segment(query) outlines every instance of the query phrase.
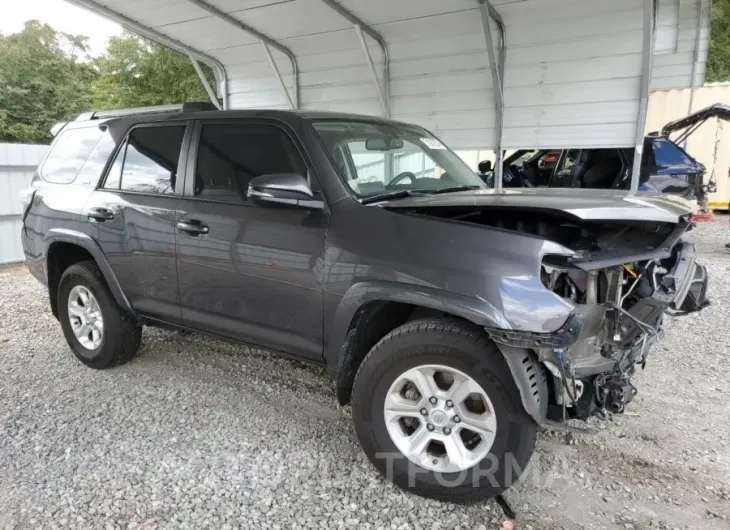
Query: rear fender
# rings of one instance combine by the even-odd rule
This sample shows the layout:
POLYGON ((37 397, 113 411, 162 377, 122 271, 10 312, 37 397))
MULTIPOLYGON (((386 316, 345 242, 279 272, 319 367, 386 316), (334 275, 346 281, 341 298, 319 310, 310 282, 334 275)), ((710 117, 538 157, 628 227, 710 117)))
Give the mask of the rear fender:
POLYGON ((79 231, 61 228, 53 228, 48 231, 43 240, 43 260, 46 278, 48 278, 48 252, 52 244, 61 242, 73 244, 83 248, 88 251, 95 261, 101 272, 116 302, 125 310, 131 314, 136 318, 136 314, 132 308, 102 250, 98 243, 88 235, 79 231))

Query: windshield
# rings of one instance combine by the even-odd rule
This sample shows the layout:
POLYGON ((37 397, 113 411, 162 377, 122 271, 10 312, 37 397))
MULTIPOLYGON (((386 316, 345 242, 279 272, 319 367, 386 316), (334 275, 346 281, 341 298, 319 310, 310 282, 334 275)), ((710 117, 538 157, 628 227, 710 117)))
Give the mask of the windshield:
POLYGON ((313 126, 341 177, 359 199, 397 192, 417 191, 427 193, 431 192, 486 187, 482 181, 456 154, 425 130, 414 126, 348 121, 316 121, 313 126))

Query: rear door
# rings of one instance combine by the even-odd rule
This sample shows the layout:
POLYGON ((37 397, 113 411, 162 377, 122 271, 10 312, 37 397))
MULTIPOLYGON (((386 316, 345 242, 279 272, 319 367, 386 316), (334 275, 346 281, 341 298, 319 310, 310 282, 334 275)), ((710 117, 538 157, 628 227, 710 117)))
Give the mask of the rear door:
POLYGON ((308 176, 315 195, 321 193, 316 178, 296 138, 278 122, 226 120, 199 122, 189 156, 185 192, 176 220, 177 234, 178 270, 183 321, 190 327, 317 360, 322 359, 323 297, 321 281, 327 212, 284 207, 257 206, 247 200, 246 193, 251 178, 264 174, 293 172, 308 176))
POLYGON ((134 309, 142 315, 165 321, 176 323, 180 321, 175 250, 176 246, 174 224, 175 212, 182 193, 186 147, 190 140, 186 121, 139 125, 131 129, 119 146, 103 182, 87 203, 86 210, 87 221, 96 229, 95 237, 101 246, 122 289, 134 309))

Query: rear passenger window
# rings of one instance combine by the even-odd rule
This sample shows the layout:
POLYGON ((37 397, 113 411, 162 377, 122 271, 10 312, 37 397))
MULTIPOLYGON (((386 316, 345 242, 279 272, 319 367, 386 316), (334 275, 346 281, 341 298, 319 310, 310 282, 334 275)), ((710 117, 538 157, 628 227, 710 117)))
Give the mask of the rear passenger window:
POLYGON ((234 124, 203 124, 198 151, 195 181, 195 195, 201 198, 231 202, 247 201, 246 195, 249 183, 253 178, 264 174, 285 173, 297 173, 306 177, 308 169, 292 141, 284 131, 273 126, 234 124))
POLYGON ((669 140, 665 139, 655 139, 652 144, 655 163, 658 166, 675 166, 680 165, 682 166, 691 165, 692 161, 679 147, 669 140))
POLYGON ((98 126, 62 131, 54 143, 48 156, 39 171, 42 178, 48 182, 60 184, 68 184, 74 181, 80 170, 92 152, 104 133, 98 126))
MULTIPOLYGON (((144 127, 133 129, 129 134, 126 146, 120 152, 117 158, 124 156, 121 171, 121 182, 119 188, 123 191, 128 191, 157 194, 173 194, 178 176, 178 164, 185 128, 185 124, 176 126, 144 127)), ((116 160, 111 169, 104 188, 114 188, 118 167, 116 160)))

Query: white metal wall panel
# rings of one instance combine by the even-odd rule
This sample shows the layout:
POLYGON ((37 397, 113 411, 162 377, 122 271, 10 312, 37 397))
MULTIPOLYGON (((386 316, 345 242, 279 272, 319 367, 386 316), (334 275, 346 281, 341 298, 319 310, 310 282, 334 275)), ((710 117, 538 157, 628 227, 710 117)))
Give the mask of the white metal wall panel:
MULTIPOLYGON (((642 0, 492 0, 506 24, 505 116, 504 147, 631 146, 635 140, 642 64, 642 0)), ((425 125, 455 148, 467 149, 494 146, 494 96, 478 0, 338 0, 344 6, 385 38, 390 56, 390 98, 392 118, 425 125)), ((214 6, 287 46, 296 56, 300 70, 300 108, 330 110, 379 115, 382 110, 358 40, 350 23, 320 0, 206 0, 214 6)), ((95 0, 111 9, 221 60, 228 72, 231 108, 287 108, 286 100, 260 45, 254 37, 184 0, 95 0)), ((699 0, 657 0, 652 89, 690 86, 700 17, 699 0)), ((710 0, 705 0, 695 81, 703 80, 707 42, 710 0)), ((274 50, 273 55, 289 89, 293 92, 292 69, 288 58, 274 50)), ((366 37, 377 70, 381 73, 383 57, 377 44, 366 37)))
POLYGON ((704 7, 701 22, 700 17, 701 0, 659 0, 659 6, 657 17, 657 35, 655 40, 656 44, 666 45, 666 43, 656 41, 667 35, 666 29, 670 27, 676 40, 673 51, 660 48, 655 51, 652 75, 651 90, 660 90, 702 85, 705 77, 705 69, 709 35, 710 13, 710 6, 711 0, 704 0, 704 7), (692 81, 692 68, 695 58, 698 29, 700 33, 700 46, 695 77, 692 81), (661 9, 662 5, 668 5, 674 9, 661 9))
POLYGON ((5 263, 23 260, 23 253, 20 240, 21 219, 22 213, 19 193, 29 185, 36 167, 40 162, 48 146, 43 146, 20 144, 0 144, 0 263, 5 263))
POLYGON ((504 146, 508 148, 529 147, 567 147, 589 144, 597 146, 633 143, 629 140, 635 132, 642 61, 642 25, 640 0, 618 0, 610 2, 574 1, 557 3, 547 0, 532 0, 532 9, 526 12, 519 3, 498 8, 507 26, 508 44, 505 78, 505 115, 504 146), (565 60, 559 50, 571 50, 565 60), (615 35, 621 35, 619 47, 615 35))

